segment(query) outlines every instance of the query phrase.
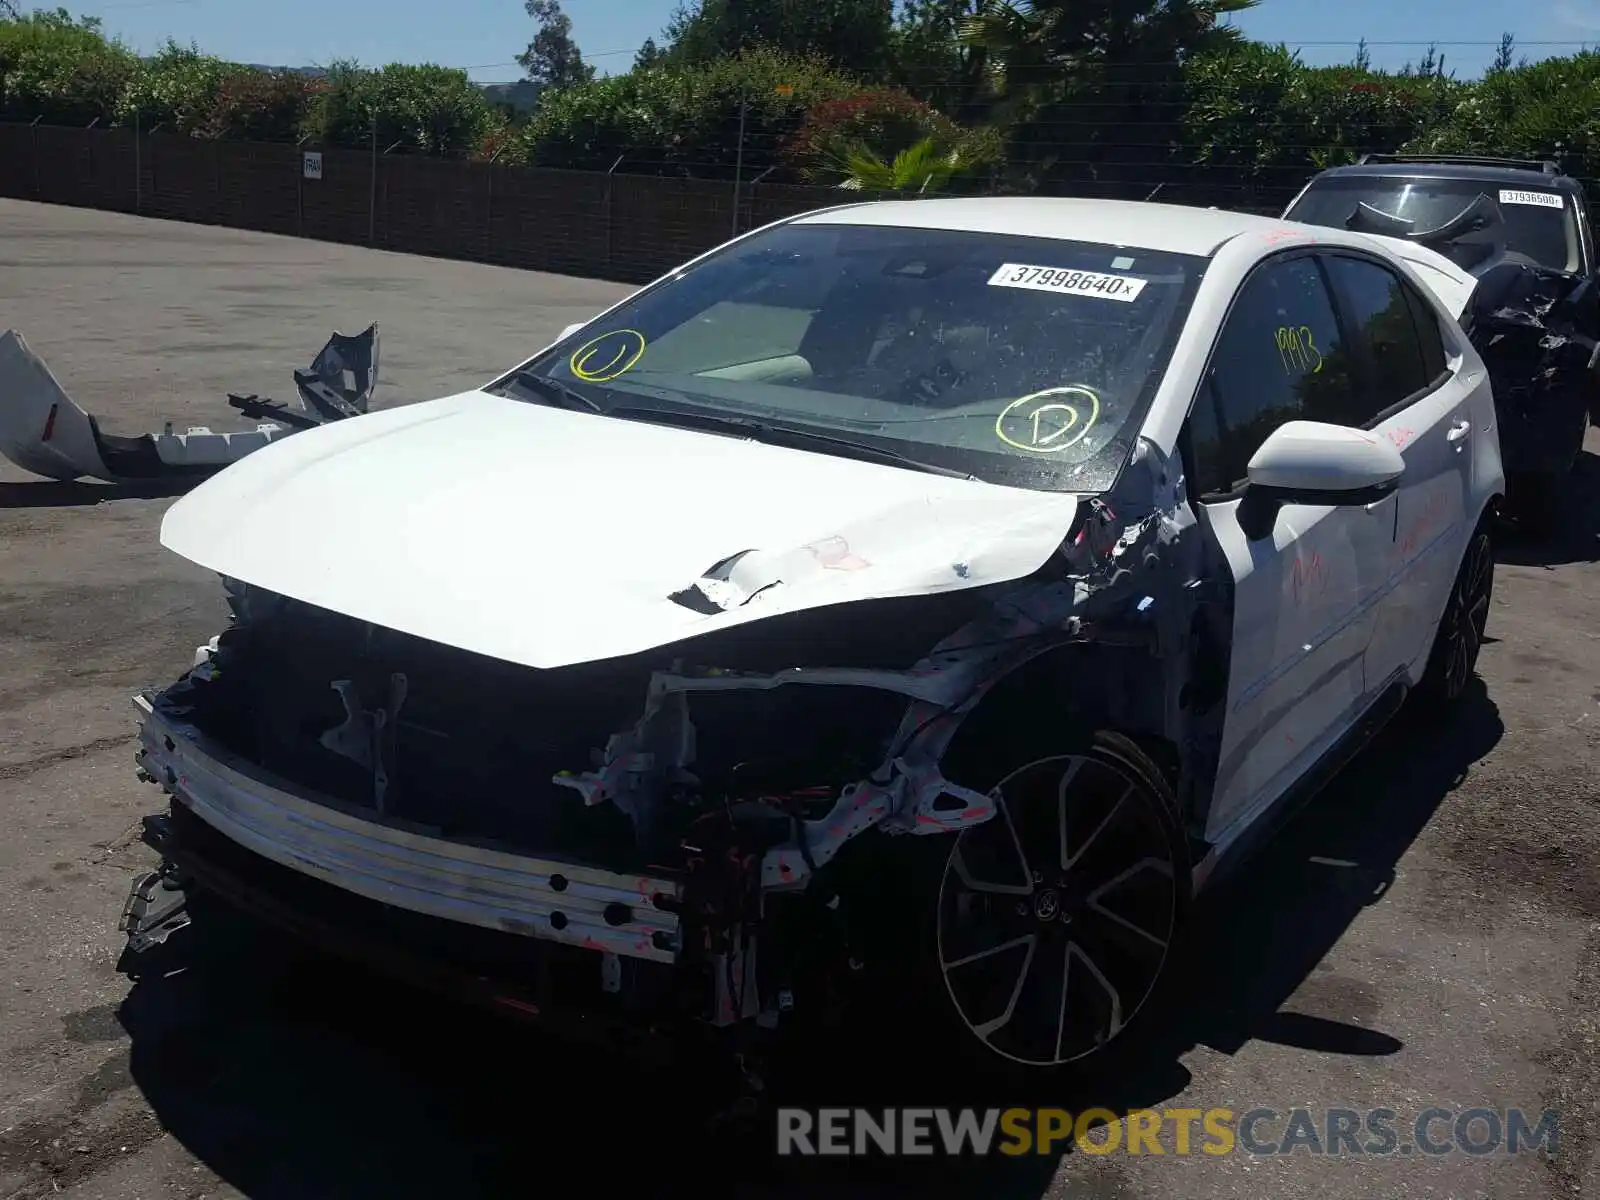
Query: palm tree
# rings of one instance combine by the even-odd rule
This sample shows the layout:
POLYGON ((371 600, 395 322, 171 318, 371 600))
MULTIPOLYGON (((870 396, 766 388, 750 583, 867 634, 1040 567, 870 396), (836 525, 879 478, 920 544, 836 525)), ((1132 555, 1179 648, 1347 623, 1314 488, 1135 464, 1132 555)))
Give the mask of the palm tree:
POLYGON ((842 189, 878 192, 914 192, 921 194, 939 191, 967 166, 958 148, 941 152, 933 138, 925 138, 901 151, 888 161, 864 144, 847 152, 838 160, 838 168, 844 177, 838 185, 842 189))

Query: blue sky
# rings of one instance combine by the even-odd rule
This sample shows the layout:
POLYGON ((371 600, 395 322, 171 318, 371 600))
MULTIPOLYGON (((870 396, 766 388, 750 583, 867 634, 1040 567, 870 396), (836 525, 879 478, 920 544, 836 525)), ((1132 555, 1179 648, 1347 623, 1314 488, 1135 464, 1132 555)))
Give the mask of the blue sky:
MULTIPOLYGON (((520 76, 513 57, 526 43, 533 27, 519 0, 254 0, 110 0, 106 3, 64 1, 76 12, 103 17, 106 27, 141 51, 153 50, 169 35, 230 59, 276 65, 319 64, 346 57, 370 64, 429 61, 468 69, 475 80, 506 81, 520 76)), ((1600 0, 1555 0, 1525 9, 1497 0, 1342 0, 1267 0, 1238 22, 1250 36, 1300 46, 1308 63, 1348 62, 1358 38, 1367 38, 1374 66, 1396 67, 1420 55, 1430 40, 1438 43, 1448 66, 1465 76, 1481 72, 1504 31, 1514 32, 1522 52, 1533 58, 1570 52, 1585 43, 1600 43, 1600 0)), ((604 72, 626 70, 639 43, 662 29, 675 0, 564 0, 582 51, 604 72)))

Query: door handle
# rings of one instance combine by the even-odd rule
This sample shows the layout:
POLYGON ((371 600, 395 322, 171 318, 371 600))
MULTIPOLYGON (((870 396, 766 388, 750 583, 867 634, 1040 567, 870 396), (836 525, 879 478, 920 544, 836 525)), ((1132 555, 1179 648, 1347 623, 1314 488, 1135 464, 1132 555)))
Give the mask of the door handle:
POLYGON ((1466 438, 1471 432, 1471 420, 1463 420, 1451 426, 1447 434, 1447 442, 1456 443, 1466 438))

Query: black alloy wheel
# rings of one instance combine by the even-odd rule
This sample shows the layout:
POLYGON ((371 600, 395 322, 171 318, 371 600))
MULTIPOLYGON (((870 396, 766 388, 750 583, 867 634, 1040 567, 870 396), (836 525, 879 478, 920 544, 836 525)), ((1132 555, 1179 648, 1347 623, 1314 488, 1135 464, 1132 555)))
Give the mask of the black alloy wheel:
POLYGON ((1092 1056, 1118 1036, 1149 999, 1170 957, 1183 904, 1183 866, 1174 860, 1170 815, 1140 772, 1113 755, 1093 752, 1037 759, 1006 776, 994 790, 996 817, 959 835, 949 850, 939 888, 936 942, 937 964, 956 1015, 972 1036, 994 1053, 1023 1067, 1052 1068, 1092 1056))

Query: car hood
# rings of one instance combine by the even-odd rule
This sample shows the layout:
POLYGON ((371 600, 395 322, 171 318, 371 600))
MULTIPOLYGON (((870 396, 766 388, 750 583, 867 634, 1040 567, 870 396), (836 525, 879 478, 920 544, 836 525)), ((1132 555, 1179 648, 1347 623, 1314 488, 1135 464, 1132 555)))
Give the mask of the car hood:
POLYGON ((1070 495, 1010 488, 470 392, 332 423, 264 447, 202 484, 170 508, 160 531, 164 547, 221 575, 371 623, 495 658, 545 668, 640 652, 737 623, 828 604, 967 589, 1022 578, 1047 562, 1069 530, 1078 502, 1070 495))

